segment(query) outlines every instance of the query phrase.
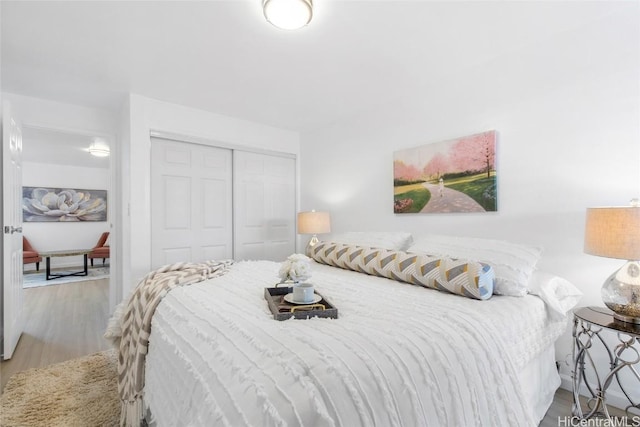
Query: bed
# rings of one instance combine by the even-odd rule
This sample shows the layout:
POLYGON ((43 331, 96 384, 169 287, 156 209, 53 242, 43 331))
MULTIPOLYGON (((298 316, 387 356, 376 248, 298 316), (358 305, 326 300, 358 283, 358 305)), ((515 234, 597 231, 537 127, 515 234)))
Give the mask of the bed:
MULTIPOLYGON (((145 367, 144 406, 147 424, 154 426, 242 426, 536 426, 543 417, 560 383, 555 363, 554 342, 567 328, 567 317, 550 308, 549 299, 537 295, 513 296, 497 295, 482 301, 385 278, 314 262, 311 283, 339 309, 339 318, 275 321, 264 300, 264 288, 276 284, 280 264, 267 261, 248 261, 232 264, 225 275, 171 290, 161 301, 153 316, 145 367)), ((549 275, 539 277, 547 284, 558 278, 549 275)))

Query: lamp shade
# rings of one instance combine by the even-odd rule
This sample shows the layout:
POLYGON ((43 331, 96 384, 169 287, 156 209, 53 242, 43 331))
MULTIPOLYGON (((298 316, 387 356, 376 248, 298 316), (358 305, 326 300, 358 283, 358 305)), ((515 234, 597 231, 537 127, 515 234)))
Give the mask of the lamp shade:
POLYGON ((311 21, 313 13, 313 5, 312 0, 263 0, 263 13, 268 22, 279 28, 287 30, 292 30, 302 28, 311 21))
POLYGON ((584 250, 588 254, 605 257, 629 260, 640 260, 640 207, 632 206, 630 207, 600 207, 587 209, 584 250))
POLYGON ((307 211, 309 212, 300 212, 297 217, 298 223, 298 234, 317 234, 328 233, 331 231, 330 222, 330 214, 326 212, 307 211))

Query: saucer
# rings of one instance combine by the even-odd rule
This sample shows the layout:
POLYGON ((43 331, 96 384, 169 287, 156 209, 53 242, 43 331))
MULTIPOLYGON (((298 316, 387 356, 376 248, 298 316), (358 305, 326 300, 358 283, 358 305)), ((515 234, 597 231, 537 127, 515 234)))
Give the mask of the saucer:
POLYGON ((321 296, 317 294, 314 294, 314 296, 312 300, 307 302, 300 302, 293 299, 293 293, 290 293, 283 296, 284 300, 289 303, 294 304, 314 304, 322 300, 321 296))

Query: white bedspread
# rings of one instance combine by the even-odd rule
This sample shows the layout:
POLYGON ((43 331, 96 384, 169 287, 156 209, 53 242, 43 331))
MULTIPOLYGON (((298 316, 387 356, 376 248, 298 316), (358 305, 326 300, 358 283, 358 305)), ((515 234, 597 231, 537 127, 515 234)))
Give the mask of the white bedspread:
POLYGON ((313 264, 315 288, 339 308, 339 319, 274 321, 263 297, 264 287, 275 285, 279 264, 263 261, 237 263, 225 276, 172 291, 157 308, 152 324, 146 371, 145 402, 158 426, 401 426, 536 426, 531 403, 525 400, 516 373, 556 339, 566 327, 565 321, 550 323, 543 302, 533 295, 521 298, 497 296, 483 302, 349 271, 313 264))

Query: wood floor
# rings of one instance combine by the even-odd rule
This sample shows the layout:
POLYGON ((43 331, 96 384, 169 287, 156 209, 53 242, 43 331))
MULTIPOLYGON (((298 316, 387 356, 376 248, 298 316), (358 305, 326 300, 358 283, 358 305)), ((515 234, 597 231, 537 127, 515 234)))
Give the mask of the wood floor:
MULTIPOLYGON (((11 360, 1 362, 0 367, 0 390, 4 388, 12 374, 26 369, 40 367, 108 349, 110 345, 102 338, 108 318, 108 279, 97 280, 25 289, 25 313, 27 317, 26 327, 11 360)), ((572 425, 567 422, 558 421, 570 416, 572 399, 571 392, 559 389, 553 403, 539 427, 557 427, 561 425, 572 425)))
POLYGON ((102 337, 108 318, 108 299, 109 279, 94 280, 24 289, 25 330, 20 339, 12 358, 0 364, 0 390, 3 390, 11 375, 26 369, 41 367, 108 349, 110 344, 102 337))

